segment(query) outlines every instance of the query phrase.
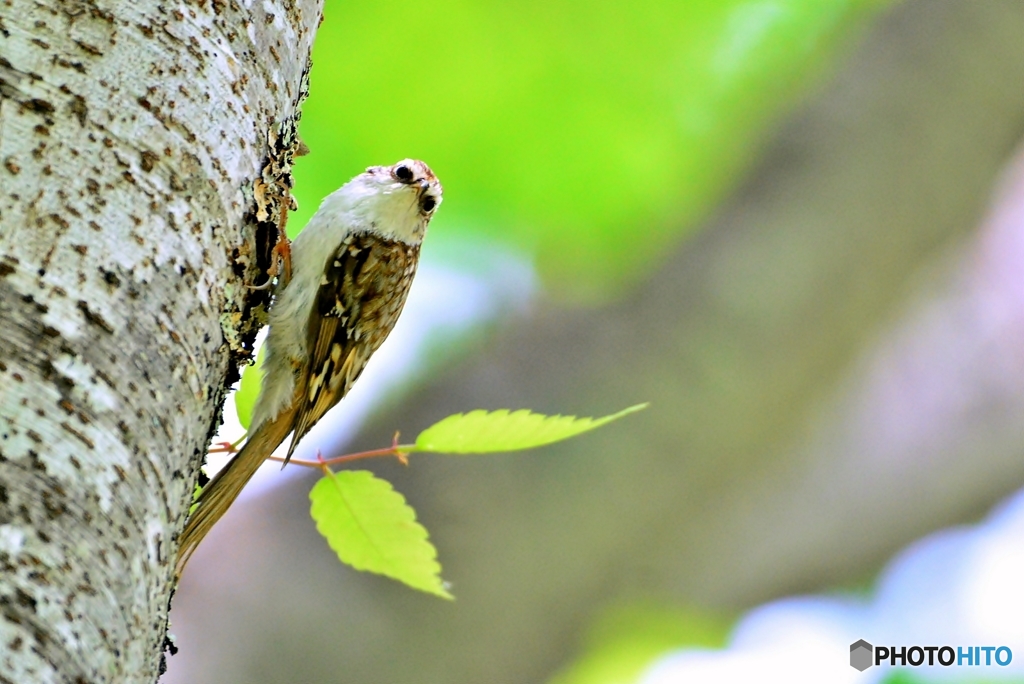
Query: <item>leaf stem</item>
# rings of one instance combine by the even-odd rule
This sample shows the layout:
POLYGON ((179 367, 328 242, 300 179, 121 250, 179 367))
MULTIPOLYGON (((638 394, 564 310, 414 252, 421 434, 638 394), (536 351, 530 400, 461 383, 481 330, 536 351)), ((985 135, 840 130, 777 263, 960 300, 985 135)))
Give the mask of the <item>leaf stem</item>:
POLYGON ((331 471, 323 458, 321 451, 318 449, 316 454, 317 458, 317 461, 324 476, 328 476, 331 475, 331 471))
POLYGON ((216 446, 208 450, 208 453, 237 453, 238 447, 247 437, 247 432, 234 442, 223 441, 216 443, 216 446))
MULTIPOLYGON (((324 459, 319 453, 317 460, 307 460, 291 458, 289 464, 320 469, 331 466, 363 459, 386 456, 394 456, 407 465, 407 455, 415 450, 415 445, 402 445, 394 443, 390 447, 352 453, 328 459, 324 459)), ((277 462, 283 462, 284 458, 272 456, 268 459, 277 462)))

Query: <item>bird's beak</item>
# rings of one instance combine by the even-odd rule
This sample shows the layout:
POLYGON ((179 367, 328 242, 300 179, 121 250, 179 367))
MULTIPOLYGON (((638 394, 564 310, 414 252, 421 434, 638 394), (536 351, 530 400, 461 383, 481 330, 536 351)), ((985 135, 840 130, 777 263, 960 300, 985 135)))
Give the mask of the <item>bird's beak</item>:
POLYGON ((423 178, 420 182, 419 180, 419 185, 421 192, 425 191, 429 188, 430 184, 428 180, 424 179, 423 178))

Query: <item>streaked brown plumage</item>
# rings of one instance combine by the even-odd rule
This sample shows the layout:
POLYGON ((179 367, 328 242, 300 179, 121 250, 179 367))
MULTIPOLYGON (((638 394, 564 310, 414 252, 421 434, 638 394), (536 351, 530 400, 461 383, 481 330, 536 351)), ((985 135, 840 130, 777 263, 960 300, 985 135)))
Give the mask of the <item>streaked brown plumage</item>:
POLYGON ((311 375, 305 385, 308 389, 298 401, 294 432, 286 459, 290 458, 298 443, 320 418, 344 396, 361 373, 370 357, 392 330, 402 310, 416 270, 420 247, 393 240, 385 240, 371 234, 357 233, 347 237, 328 265, 317 297, 315 314, 309 317, 308 347, 311 351, 311 375))

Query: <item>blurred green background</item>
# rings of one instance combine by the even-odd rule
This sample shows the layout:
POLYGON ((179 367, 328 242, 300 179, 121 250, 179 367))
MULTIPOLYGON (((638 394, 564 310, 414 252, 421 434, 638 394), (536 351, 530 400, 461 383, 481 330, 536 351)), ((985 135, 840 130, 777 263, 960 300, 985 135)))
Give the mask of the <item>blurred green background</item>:
POLYGON ((1024 134, 1024 18, 1018 0, 908 0, 901 2, 819 0, 465 3, 345 3, 328 1, 314 53, 311 97, 304 109, 301 134, 313 152, 297 165, 298 229, 324 196, 367 166, 412 156, 427 160, 445 185, 445 200, 424 247, 424 262, 476 271, 479 252, 449 248, 474 243, 524 256, 538 270, 543 288, 530 306, 459 347, 459 353, 378 413, 347 448, 387 445, 396 428, 410 435, 450 413, 485 407, 600 415, 647 400, 652 408, 592 435, 526 455, 374 465, 414 505, 437 547, 457 600, 453 605, 342 567, 309 522, 306 478, 234 507, 196 555, 175 599, 172 621, 181 648, 165 681, 314 682, 627 684, 656 653, 681 644, 721 645, 738 615, 787 594, 867 586, 892 554, 929 530, 974 519, 1024 481, 1024 396, 1004 347, 968 336, 1001 330, 966 304, 964 265, 978 262, 975 241, 1001 175, 1024 134))
POLYGON ((304 109, 301 133, 314 154, 300 161, 296 175, 301 211, 292 225, 302 226, 322 198, 370 164, 389 164, 407 156, 426 159, 443 181, 447 203, 432 227, 431 242, 486 237, 532 257, 552 298, 574 301, 600 301, 621 295, 624 287, 663 263, 665 256, 738 178, 759 146, 768 127, 827 65, 831 56, 870 13, 886 3, 875 0, 724 0, 619 2, 571 0, 506 3, 444 0, 428 3, 328 3, 314 49, 310 97, 304 109))

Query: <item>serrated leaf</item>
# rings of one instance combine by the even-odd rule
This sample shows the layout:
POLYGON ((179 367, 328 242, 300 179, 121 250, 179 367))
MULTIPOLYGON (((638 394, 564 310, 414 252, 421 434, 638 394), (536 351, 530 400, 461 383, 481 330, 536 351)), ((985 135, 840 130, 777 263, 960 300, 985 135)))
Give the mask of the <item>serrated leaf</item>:
POLYGON ((514 411, 504 409, 491 412, 480 410, 450 416, 421 432, 415 443, 415 451, 450 453, 454 454, 487 453, 528 449, 557 442, 597 428, 624 416, 646 408, 648 404, 644 403, 630 407, 612 415, 596 418, 538 414, 525 409, 514 411))
POLYGON ((243 371, 238 390, 234 395, 234 399, 237 417, 244 429, 249 430, 253 409, 261 386, 263 374, 262 368, 264 353, 262 346, 255 363, 246 367, 243 371))
POLYGON ((429 542, 427 530, 415 520, 415 512, 387 481, 378 478, 368 471, 343 471, 328 474, 316 484, 310 494, 312 515, 318 530, 326 539, 341 561, 357 569, 387 576, 402 582, 413 588, 445 598, 453 599, 440 577, 440 568, 435 547, 429 542))

